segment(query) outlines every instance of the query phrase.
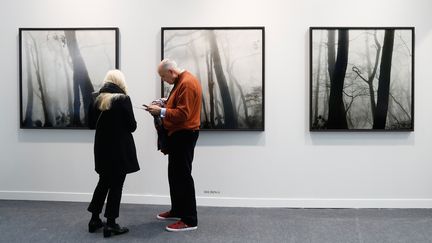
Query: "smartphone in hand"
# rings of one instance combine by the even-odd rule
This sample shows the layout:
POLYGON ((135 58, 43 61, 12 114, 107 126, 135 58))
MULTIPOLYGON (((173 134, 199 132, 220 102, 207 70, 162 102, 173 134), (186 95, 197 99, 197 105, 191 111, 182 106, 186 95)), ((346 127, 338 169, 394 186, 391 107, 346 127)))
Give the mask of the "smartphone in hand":
POLYGON ((145 104, 141 105, 146 109, 144 110, 147 110, 149 106, 145 104))

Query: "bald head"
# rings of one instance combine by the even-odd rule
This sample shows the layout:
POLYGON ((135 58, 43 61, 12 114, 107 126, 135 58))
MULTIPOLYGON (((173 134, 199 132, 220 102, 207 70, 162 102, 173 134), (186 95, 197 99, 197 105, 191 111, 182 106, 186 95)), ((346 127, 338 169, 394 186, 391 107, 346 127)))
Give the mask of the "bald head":
POLYGON ((182 70, 178 68, 178 67, 175 61, 168 59, 163 59, 158 66, 158 72, 163 81, 164 81, 170 84, 173 84, 179 75, 181 74, 182 70))
POLYGON ((160 71, 177 70, 179 69, 176 62, 173 60, 167 59, 163 59, 160 63, 158 68, 160 71))

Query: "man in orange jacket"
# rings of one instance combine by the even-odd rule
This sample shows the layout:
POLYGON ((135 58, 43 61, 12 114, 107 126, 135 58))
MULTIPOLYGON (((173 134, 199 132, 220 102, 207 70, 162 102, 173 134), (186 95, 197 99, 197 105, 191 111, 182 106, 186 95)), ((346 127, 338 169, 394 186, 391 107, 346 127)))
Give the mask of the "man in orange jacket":
POLYGON ((164 127, 168 133, 168 176, 170 189, 171 205, 171 210, 157 215, 157 218, 162 220, 178 218, 181 219, 175 223, 168 225, 166 229, 173 232, 193 230, 197 229, 198 222, 197 218, 194 182, 192 175, 192 163, 194 154, 194 150, 199 134, 202 93, 200 82, 190 72, 178 68, 175 62, 166 58, 158 65, 158 72, 163 81, 169 84, 174 84, 164 108, 157 105, 150 105, 147 109, 151 114, 162 117, 164 127))

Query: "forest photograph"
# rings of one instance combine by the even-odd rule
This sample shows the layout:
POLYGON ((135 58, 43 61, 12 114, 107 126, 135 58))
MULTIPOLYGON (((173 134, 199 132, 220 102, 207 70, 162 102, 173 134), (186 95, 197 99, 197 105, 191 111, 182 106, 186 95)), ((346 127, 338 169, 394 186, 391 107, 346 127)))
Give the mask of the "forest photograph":
POLYGON ((310 131, 342 130, 351 131, 414 131, 414 28, 410 27, 390 28, 344 28, 310 27, 310 131))
MULTIPOLYGON (((264 131, 264 27, 221 28, 162 28, 162 58, 168 58, 176 61, 179 67, 190 71, 201 83, 203 95, 202 96, 201 129, 206 130, 249 130, 264 131)), ((172 86, 162 82, 162 96, 167 98, 172 86)))
POLYGON ((87 109, 92 100, 92 93, 99 90, 102 85, 103 79, 107 71, 118 67, 118 28, 99 28, 31 29, 21 28, 19 32, 20 50, 20 107, 21 111, 20 128, 87 129, 87 109))

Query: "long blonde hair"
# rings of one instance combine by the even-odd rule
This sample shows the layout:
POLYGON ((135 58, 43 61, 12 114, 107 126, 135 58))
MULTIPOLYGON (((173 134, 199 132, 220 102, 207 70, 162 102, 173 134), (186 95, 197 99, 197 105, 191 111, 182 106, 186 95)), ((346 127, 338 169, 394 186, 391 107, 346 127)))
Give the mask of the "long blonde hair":
POLYGON ((123 90, 125 94, 118 93, 100 93, 97 98, 97 102, 99 103, 98 108, 102 111, 109 110, 111 107, 112 102, 116 99, 125 95, 126 94, 127 95, 127 89, 124 74, 119 70, 111 70, 109 71, 108 71, 105 77, 103 82, 104 84, 109 82, 114 84, 121 88, 123 90))

